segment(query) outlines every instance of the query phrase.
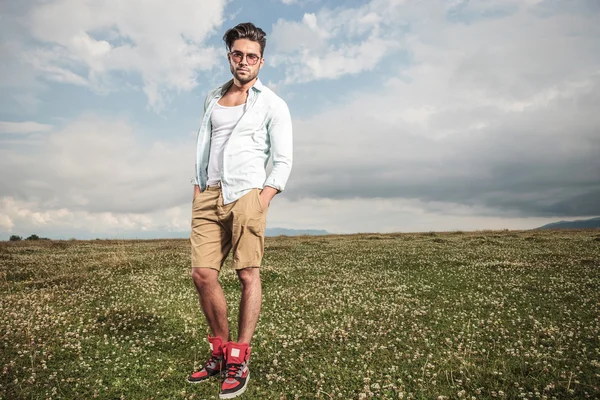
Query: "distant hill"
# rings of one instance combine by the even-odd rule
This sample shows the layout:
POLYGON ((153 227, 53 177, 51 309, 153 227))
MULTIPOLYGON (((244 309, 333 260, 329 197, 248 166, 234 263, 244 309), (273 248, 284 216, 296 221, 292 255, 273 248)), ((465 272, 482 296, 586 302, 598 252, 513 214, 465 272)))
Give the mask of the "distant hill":
MULTIPOLYGON (((190 231, 144 231, 113 233, 105 233, 101 234, 92 232, 81 232, 54 233, 50 234, 43 232, 53 240, 67 240, 71 239, 84 240, 104 239, 121 240, 141 240, 164 239, 189 239, 190 235, 190 231)), ((275 227, 265 229, 265 235, 271 237, 283 235, 288 236, 313 235, 328 235, 329 233, 325 230, 302 229, 302 230, 279 228, 275 227)), ((0 241, 10 239, 7 237, 4 238, 0 237, 0 241)))
POLYGON ((309 229, 301 230, 281 228, 267 228, 265 231, 265 236, 278 236, 282 235, 289 236, 312 235, 328 235, 329 233, 325 230, 317 230, 309 229))
MULTIPOLYGON (((125 239, 159 239, 189 238, 191 232, 187 231, 177 231, 173 232, 157 231, 151 231, 143 232, 141 231, 133 233, 123 234, 116 236, 115 234, 114 238, 125 239)), ((288 236, 313 235, 328 235, 329 233, 325 230, 317 230, 307 229, 301 230, 281 228, 274 227, 276 228, 267 228, 265 231, 265 236, 271 237, 283 235, 288 236)), ((95 237, 87 237, 87 239, 92 239, 95 237)))
POLYGON ((543 226, 535 229, 579 229, 600 228, 600 217, 585 220, 565 221, 561 221, 548 224, 543 226))

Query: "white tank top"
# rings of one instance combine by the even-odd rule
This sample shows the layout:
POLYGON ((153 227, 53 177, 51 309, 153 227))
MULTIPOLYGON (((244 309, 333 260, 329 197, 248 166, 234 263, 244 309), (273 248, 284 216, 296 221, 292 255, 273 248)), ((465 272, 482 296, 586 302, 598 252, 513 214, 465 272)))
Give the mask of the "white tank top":
POLYGON ((238 106, 230 107, 221 106, 217 103, 214 108, 211 115, 211 122, 212 128, 209 160, 208 167, 208 185, 213 185, 220 182, 223 162, 223 151, 230 137, 233 130, 244 113, 244 103, 238 106))

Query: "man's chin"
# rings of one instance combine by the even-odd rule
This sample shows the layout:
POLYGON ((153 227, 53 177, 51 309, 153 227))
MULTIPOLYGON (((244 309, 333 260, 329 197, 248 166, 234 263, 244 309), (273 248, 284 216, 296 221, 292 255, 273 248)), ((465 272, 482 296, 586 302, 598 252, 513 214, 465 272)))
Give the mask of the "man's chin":
POLYGON ((256 76, 246 75, 241 75, 237 73, 234 76, 240 83, 245 84, 249 82, 250 82, 256 78, 256 76))

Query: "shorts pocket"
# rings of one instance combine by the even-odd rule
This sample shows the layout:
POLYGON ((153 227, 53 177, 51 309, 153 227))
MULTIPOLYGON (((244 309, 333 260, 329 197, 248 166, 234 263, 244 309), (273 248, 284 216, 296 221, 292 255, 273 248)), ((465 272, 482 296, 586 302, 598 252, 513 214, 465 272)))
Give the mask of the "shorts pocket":
POLYGON ((242 225, 234 224, 232 233, 233 255, 233 267, 236 269, 252 266, 259 267, 264 251, 264 226, 251 220, 248 224, 242 225))
POLYGON ((194 205, 200 197, 201 196, 203 192, 201 192, 195 195, 194 196, 192 201, 192 205, 194 205))

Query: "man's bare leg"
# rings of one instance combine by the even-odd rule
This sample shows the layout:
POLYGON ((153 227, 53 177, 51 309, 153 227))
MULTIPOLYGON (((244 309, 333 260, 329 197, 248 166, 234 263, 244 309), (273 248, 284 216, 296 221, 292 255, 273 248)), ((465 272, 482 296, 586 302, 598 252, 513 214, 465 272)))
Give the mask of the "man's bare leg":
POLYGON ((236 271, 240 280, 242 292, 241 297, 238 324, 238 343, 250 343, 256 327, 260 312, 262 299, 262 289, 259 268, 244 268, 246 269, 236 271))
POLYGON ((200 304, 213 336, 218 336, 222 338, 223 342, 231 341, 228 325, 227 316, 227 306, 224 294, 218 279, 218 271, 210 268, 193 268, 192 273, 192 277, 198 293, 200 304))

